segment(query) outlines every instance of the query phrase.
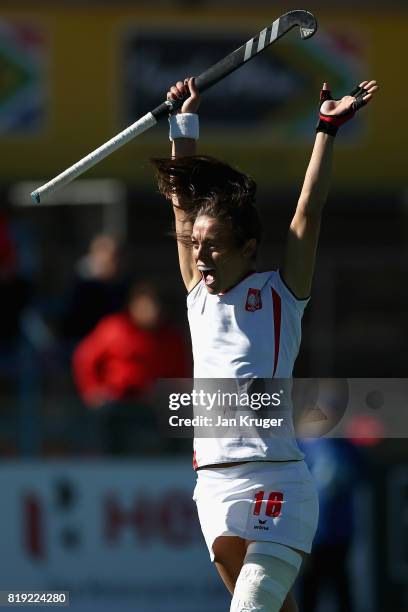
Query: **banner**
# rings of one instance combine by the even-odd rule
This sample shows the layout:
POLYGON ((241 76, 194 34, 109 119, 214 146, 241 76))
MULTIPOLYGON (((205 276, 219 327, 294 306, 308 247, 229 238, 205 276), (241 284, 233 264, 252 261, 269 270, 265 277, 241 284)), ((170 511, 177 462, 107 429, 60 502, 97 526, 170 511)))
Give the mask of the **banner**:
MULTIPOLYGON (((342 33, 331 30, 317 35, 305 44, 294 31, 284 39, 234 72, 206 93, 200 112, 206 140, 211 144, 219 142, 221 133, 241 146, 249 137, 259 146, 285 147, 297 144, 309 144, 314 125, 322 76, 332 85, 333 91, 346 93, 368 73, 364 61, 364 47, 358 43, 357 32, 350 31, 342 33)), ((150 108, 154 108, 163 95, 163 84, 175 83, 183 75, 198 75, 244 43, 247 33, 241 26, 235 34, 225 31, 201 30, 192 32, 181 28, 167 32, 158 31, 156 27, 141 30, 136 26, 126 34, 124 47, 124 92, 127 124, 150 108), (185 54, 186 49, 195 50, 190 54, 185 54)), ((355 141, 361 138, 362 124, 362 115, 346 129, 346 141, 355 141)))
MULTIPOLYGON (((168 87, 178 79, 201 72, 243 43, 284 11, 279 6, 269 10, 240 7, 236 10, 201 8, 197 10, 161 7, 160 11, 144 7, 118 5, 37 8, 34 16, 29 7, 3 11, 0 33, 0 57, 13 77, 9 107, 0 96, 0 141, 5 154, 0 170, 2 182, 18 179, 43 180, 51 178, 109 139, 162 101, 168 87), (29 47, 23 45, 21 32, 29 32, 29 47)), ((200 112, 202 116, 200 151, 220 157, 253 175, 265 190, 300 188, 313 142, 319 92, 323 81, 329 82, 336 97, 345 94, 364 78, 376 78, 382 86, 373 104, 342 130, 337 142, 333 188, 348 190, 353 187, 366 193, 384 189, 398 189, 406 185, 406 166, 401 146, 408 128, 402 121, 395 130, 395 118, 403 116, 408 85, 398 77, 396 58, 401 57, 408 17, 405 11, 376 9, 371 12, 367 9, 348 11, 316 11, 319 29, 315 37, 303 42, 295 30, 205 94, 200 112), (398 97, 394 92, 397 79, 399 84, 398 97)), ((112 177, 129 181, 144 189, 154 188, 153 172, 149 168, 149 157, 169 154, 167 127, 165 120, 88 171, 87 177, 112 177)))
POLYGON ((200 529, 192 496, 195 477, 189 462, 172 460, 137 462, 63 462, 3 463, 0 469, 2 500, 0 508, 0 537, 3 561, 0 579, 0 590, 43 591, 69 591, 70 607, 75 610, 132 610, 136 612, 202 612, 227 609, 229 598, 211 563, 200 529))
POLYGON ((18 135, 24 134, 29 135, 40 130, 43 126, 45 107, 45 97, 47 88, 45 81, 45 65, 46 47, 41 26, 34 24, 27 20, 19 22, 0 20, 0 65, 1 69, 0 90, 0 136, 9 134, 18 135))

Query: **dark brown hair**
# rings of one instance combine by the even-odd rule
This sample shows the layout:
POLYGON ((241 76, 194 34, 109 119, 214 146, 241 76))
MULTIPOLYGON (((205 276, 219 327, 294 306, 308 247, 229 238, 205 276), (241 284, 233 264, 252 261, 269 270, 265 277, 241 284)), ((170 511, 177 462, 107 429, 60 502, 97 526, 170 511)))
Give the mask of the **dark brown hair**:
MULTIPOLYGON (((247 240, 254 238, 260 243, 262 232, 262 227, 258 212, 255 206, 256 183, 251 177, 233 168, 229 165, 210 156, 191 156, 174 159, 152 159, 156 172, 160 193, 170 200, 176 195, 181 208, 186 214, 187 218, 193 222, 199 215, 207 215, 223 222, 230 226, 237 246, 242 246, 247 240)), ((176 236, 184 241, 187 237, 176 236)))

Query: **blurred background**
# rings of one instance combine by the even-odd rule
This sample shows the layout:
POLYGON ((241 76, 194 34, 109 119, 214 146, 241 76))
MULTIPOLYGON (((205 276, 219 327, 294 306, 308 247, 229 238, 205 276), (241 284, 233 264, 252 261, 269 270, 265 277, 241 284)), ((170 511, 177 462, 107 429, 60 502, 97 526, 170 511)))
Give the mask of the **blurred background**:
MULTIPOLYGON (((229 598, 208 558, 192 503, 191 441, 164 438, 157 428, 154 391, 157 378, 191 376, 191 363, 184 290, 179 274, 170 207, 158 194, 149 158, 170 154, 166 121, 97 165, 82 178, 35 206, 28 194, 163 101, 168 87, 182 77, 199 74, 294 6, 286 3, 196 0, 19 2, 0 2, 0 394, 0 531, 1 555, 0 590, 69 590, 74 610, 128 610, 150 612, 228 610, 229 598)), ((382 87, 374 103, 345 128, 338 137, 331 192, 324 217, 312 298, 303 320, 303 343, 294 374, 300 377, 401 378, 407 376, 407 263, 408 201, 406 106, 408 95, 404 63, 408 13, 406 2, 335 1, 328 3, 311 1, 303 7, 315 13, 320 27, 316 37, 303 43, 295 31, 209 91, 202 100, 200 152, 220 157, 252 175, 258 183, 258 201, 265 228, 260 268, 277 268, 312 146, 319 90, 323 81, 329 82, 335 95, 342 96, 363 79, 376 78, 382 87)), ((305 612, 408 610, 408 451, 405 431, 389 440, 382 437, 373 412, 369 437, 364 432, 350 440, 304 441, 304 449, 321 494, 322 516, 314 553, 297 584, 299 602, 305 612)))

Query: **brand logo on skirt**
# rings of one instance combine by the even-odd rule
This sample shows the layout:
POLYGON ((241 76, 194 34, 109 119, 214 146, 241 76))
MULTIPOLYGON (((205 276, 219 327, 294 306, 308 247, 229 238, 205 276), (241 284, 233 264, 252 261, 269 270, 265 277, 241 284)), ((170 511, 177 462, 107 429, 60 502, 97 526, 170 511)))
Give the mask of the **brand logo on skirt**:
POLYGON ((258 525, 254 524, 253 527, 254 529, 261 530, 265 530, 265 531, 269 530, 269 527, 264 525, 266 524, 267 520, 261 521, 263 520, 258 519, 258 525))

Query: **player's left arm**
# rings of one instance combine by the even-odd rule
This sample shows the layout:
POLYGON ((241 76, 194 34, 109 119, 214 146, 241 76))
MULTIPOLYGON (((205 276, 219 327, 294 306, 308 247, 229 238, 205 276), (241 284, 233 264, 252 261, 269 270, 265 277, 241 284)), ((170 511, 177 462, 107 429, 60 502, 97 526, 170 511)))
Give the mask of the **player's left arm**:
POLYGON ((284 260, 281 272, 284 281, 297 298, 301 299, 310 296, 323 208, 327 199, 330 182, 333 157, 334 141, 338 128, 344 123, 352 118, 357 111, 369 102, 378 89, 376 81, 364 81, 350 94, 337 101, 332 99, 329 88, 325 82, 321 94, 320 114, 315 143, 295 213, 290 226, 286 246, 284 260))

